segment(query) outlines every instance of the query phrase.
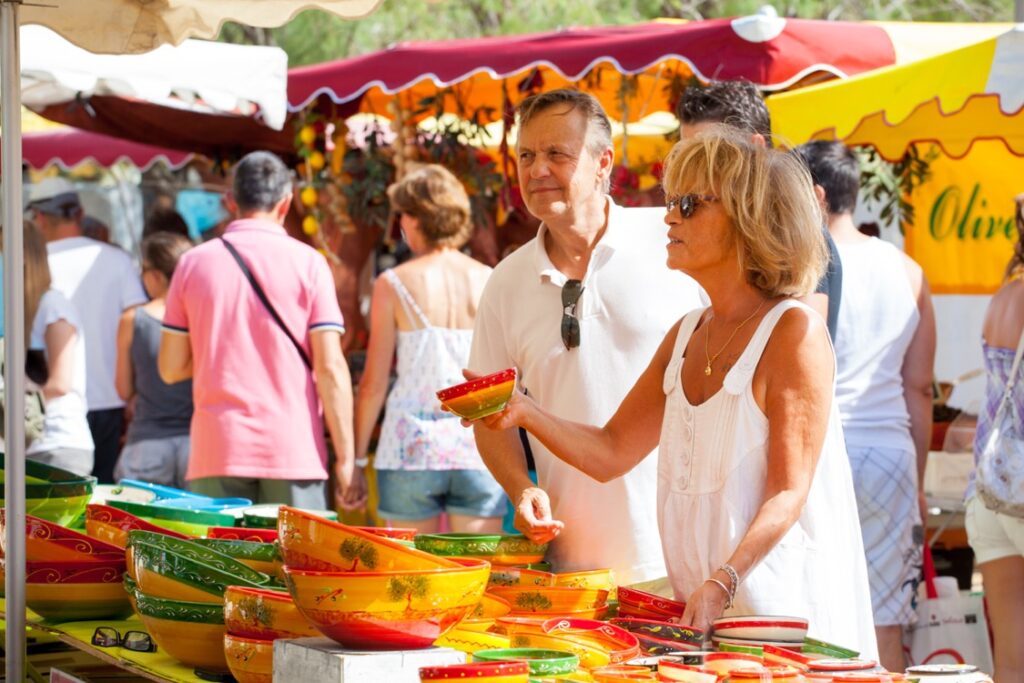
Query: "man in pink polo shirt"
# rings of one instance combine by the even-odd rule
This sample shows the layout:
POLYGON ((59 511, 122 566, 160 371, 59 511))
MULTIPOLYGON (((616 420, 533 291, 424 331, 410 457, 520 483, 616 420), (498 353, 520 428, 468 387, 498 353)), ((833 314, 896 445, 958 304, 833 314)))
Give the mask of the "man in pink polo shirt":
POLYGON ((160 376, 169 383, 192 378, 195 409, 191 425, 191 455, 186 477, 192 491, 215 497, 248 497, 255 502, 282 503, 319 510, 326 506, 327 454, 323 427, 325 418, 336 453, 334 502, 339 505, 361 504, 364 492, 353 487, 352 392, 350 376, 340 343, 343 323, 330 270, 324 258, 310 247, 288 236, 282 225, 292 200, 291 172, 274 154, 255 151, 237 163, 228 204, 236 217, 222 237, 192 249, 182 257, 172 279, 167 298, 159 358, 160 376))

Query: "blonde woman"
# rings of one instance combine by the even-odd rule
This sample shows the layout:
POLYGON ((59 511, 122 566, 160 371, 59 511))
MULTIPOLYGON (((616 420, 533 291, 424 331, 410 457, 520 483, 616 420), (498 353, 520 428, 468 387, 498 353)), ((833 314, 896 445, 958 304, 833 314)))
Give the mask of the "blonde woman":
POLYGON ((658 512, 664 555, 675 596, 688 604, 682 621, 706 630, 722 614, 786 615, 808 618, 811 635, 855 648, 868 659, 877 656, 867 579, 851 477, 833 398, 835 363, 823 319, 796 299, 813 291, 827 259, 819 210, 807 172, 790 156, 752 143, 748 135, 713 126, 708 132, 678 143, 666 161, 664 187, 667 196, 668 266, 692 276, 709 295, 711 306, 688 314, 670 330, 652 360, 610 421, 603 428, 568 422, 539 409, 527 396, 516 395, 504 412, 484 420, 497 430, 522 425, 567 463, 602 482, 624 475, 657 445, 659 450, 658 512))
POLYGON ((45 410, 42 435, 30 444, 27 450, 27 457, 83 475, 89 475, 93 469, 94 445, 86 417, 86 361, 85 342, 79 317, 71 302, 52 286, 45 242, 41 234, 29 224, 24 227, 25 273, 25 302, 26 320, 32 322, 29 331, 29 348, 43 350, 49 374, 41 389, 45 410))
POLYGON ((471 432, 461 428, 457 418, 440 410, 435 391, 462 381, 460 369, 467 365, 478 302, 491 269, 460 252, 472 230, 469 200, 459 180, 441 166, 430 165, 413 172, 388 190, 392 208, 398 214, 404 237, 416 258, 381 274, 375 284, 372 298, 370 338, 365 370, 357 391, 355 407, 355 439, 356 463, 365 465, 371 435, 387 396, 385 415, 375 459, 380 495, 379 514, 389 525, 418 528, 421 532, 438 531, 440 513, 446 512, 453 531, 499 533, 505 505, 505 494, 484 465, 471 432), (390 371, 397 354, 397 380, 388 394, 390 371))

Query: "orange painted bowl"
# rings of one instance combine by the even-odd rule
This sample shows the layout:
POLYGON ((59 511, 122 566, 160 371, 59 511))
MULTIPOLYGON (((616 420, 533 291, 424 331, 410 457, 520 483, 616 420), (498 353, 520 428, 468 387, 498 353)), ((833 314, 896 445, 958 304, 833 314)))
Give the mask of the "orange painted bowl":
POLYGON ((668 618, 681 618, 685 611, 685 603, 636 589, 624 587, 618 588, 619 615, 625 617, 642 618, 664 621, 668 618))
POLYGON ((123 618, 131 614, 131 605, 121 582, 125 571, 124 560, 120 559, 79 562, 62 561, 26 562, 25 600, 27 606, 41 616, 51 621, 75 621, 123 618))
POLYGON ((104 504, 88 504, 85 511, 85 526, 87 535, 123 549, 127 547, 129 532, 133 530, 141 530, 164 534, 176 538, 186 539, 189 537, 184 534, 154 525, 143 519, 125 511, 104 504))
POLYGON ((130 563, 128 571, 140 591, 155 597, 192 602, 222 603, 225 590, 228 586, 237 585, 261 588, 269 588, 275 585, 270 576, 260 573, 229 557, 185 540, 162 537, 155 539, 150 536, 144 537, 154 542, 144 542, 135 534, 148 534, 148 532, 134 531, 129 542, 130 563))
MULTIPOLYGON (((124 549, 34 516, 26 515, 26 559, 31 562, 61 561, 84 562, 99 560, 124 560, 124 549)), ((0 509, 0 527, 5 527, 5 516, 0 509)))
POLYGON ((396 540, 409 541, 413 541, 418 532, 416 528, 396 528, 374 527, 354 527, 362 531, 379 536, 396 540))
POLYGON ((617 587, 615 583, 614 574, 611 569, 597 569, 593 570, 554 574, 554 585, 572 587, 602 589, 609 591, 610 597, 614 598, 617 587))
POLYGON ((238 683, 272 683, 273 677, 273 641, 252 639, 226 634, 224 638, 223 647, 228 668, 238 683))
POLYGON ((575 672, 580 663, 578 657, 565 651, 533 648, 510 648, 506 649, 484 650, 473 653, 473 661, 523 661, 528 664, 530 677, 543 676, 562 676, 575 672))
POLYGON ((593 669, 591 673, 594 683, 616 683, 624 681, 653 681, 657 680, 655 673, 647 667, 638 665, 612 665, 593 669))
POLYGON ((556 575, 552 573, 543 571, 497 565, 493 565, 489 582, 489 586, 555 586, 556 575))
POLYGON ((238 540, 254 542, 272 543, 276 541, 278 537, 276 529, 249 528, 247 527, 210 527, 207 534, 207 538, 211 539, 226 540, 238 540))
POLYGON ((658 665, 658 680, 672 682, 679 681, 685 683, 716 683, 720 678, 718 673, 699 665, 680 662, 662 658, 658 665))
POLYGON ((511 612, 512 608, 509 602, 485 592, 478 604, 467 615, 459 624, 458 628, 469 631, 483 632, 488 631, 495 625, 498 618, 506 616, 511 612))
POLYGON ((591 669, 625 662, 638 656, 640 650, 637 638, 623 629, 603 622, 585 619, 552 619, 538 623, 533 620, 521 619, 505 623, 514 647, 523 647, 562 650, 578 655, 582 668, 591 669))
POLYGON ((278 522, 279 543, 284 565, 293 569, 326 572, 359 572, 421 570, 459 567, 457 562, 412 548, 405 547, 396 541, 327 519, 308 512, 286 506, 280 506, 278 522))
POLYGON ((300 612, 324 634, 346 647, 371 650, 426 648, 460 621, 479 603, 486 586, 490 565, 483 561, 466 561, 466 565, 449 568, 363 572, 320 572, 296 570, 286 566, 285 573, 289 591, 300 612))
POLYGON ((240 637, 261 640, 272 640, 280 638, 319 637, 320 633, 300 612, 287 592, 237 586, 232 586, 227 588, 224 594, 224 621, 228 633, 240 637))
POLYGON ((158 598, 137 590, 135 594, 136 610, 145 628, 159 648, 174 659, 189 667, 215 672, 228 672, 224 646, 225 625, 222 605, 217 604, 188 602, 158 598))
POLYGON ((193 542, 201 546, 206 547, 233 558, 253 569, 264 574, 277 577, 283 581, 283 565, 278 546, 274 543, 267 543, 238 540, 218 539, 195 539, 193 542))
POLYGON ((703 667, 720 675, 729 674, 731 671, 739 669, 761 667, 763 663, 763 659, 757 656, 743 653, 725 652, 719 652, 710 654, 704 657, 703 667))
MULTIPOLYGON (((69 471, 29 459, 24 461, 25 475, 25 513, 62 525, 71 524, 80 517, 88 504, 97 482, 96 477, 79 475, 69 471)), ((0 452, 0 507, 3 506, 5 463, 4 454, 0 452)))
POLYGON ((521 661, 509 662, 480 662, 433 667, 423 667, 419 669, 420 683, 439 683, 449 681, 472 681, 476 683, 529 683, 529 666, 527 662, 521 661))
POLYGON ((608 591, 602 589, 532 586, 518 586, 506 587, 496 586, 489 589, 491 593, 508 601, 512 606, 512 615, 548 614, 552 616, 579 616, 579 612, 603 610, 607 605, 608 591))
POLYGON ((795 683, 799 681, 803 683, 804 679, 800 671, 796 668, 784 666, 773 666, 769 667, 763 666, 749 668, 735 669, 729 672, 729 681, 784 681, 788 683, 795 683))
POLYGON ((515 389, 517 374, 515 367, 501 371, 437 391, 437 398, 445 408, 454 414, 468 420, 475 420, 502 411, 515 389))

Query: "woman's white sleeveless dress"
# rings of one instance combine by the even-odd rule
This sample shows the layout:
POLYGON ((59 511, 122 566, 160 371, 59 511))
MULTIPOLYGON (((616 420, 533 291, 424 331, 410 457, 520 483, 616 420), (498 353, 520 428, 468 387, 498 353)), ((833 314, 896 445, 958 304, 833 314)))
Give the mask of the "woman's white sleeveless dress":
MULTIPOLYGON (((727 374, 722 389, 699 406, 690 405, 682 389, 681 372, 685 348, 704 310, 693 311, 683 319, 664 381, 666 401, 659 451, 660 455, 658 491, 659 522, 667 568, 676 598, 684 600, 732 555, 762 504, 766 482, 769 423, 752 396, 752 379, 764 349, 778 320, 786 310, 804 305, 789 299, 778 304, 763 318, 744 352, 727 374)), ((740 584, 730 616, 748 614, 804 617, 810 620, 809 636, 858 650, 864 658, 878 658, 865 560, 852 481, 837 408, 833 400, 826 438, 806 504, 796 524, 740 584)))

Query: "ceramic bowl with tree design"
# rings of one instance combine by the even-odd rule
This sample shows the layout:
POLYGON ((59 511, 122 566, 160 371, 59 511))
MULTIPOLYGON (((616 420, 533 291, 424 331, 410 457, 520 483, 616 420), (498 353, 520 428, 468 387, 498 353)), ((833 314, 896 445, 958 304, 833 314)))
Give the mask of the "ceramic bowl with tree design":
POLYGON ((224 618, 228 633, 245 638, 261 640, 271 640, 283 638, 318 637, 321 633, 298 611, 289 592, 247 587, 232 586, 227 588, 224 594, 224 618))
POLYGON ((230 634, 225 634, 223 646, 227 665, 237 683, 273 683, 273 641, 244 638, 230 634))

